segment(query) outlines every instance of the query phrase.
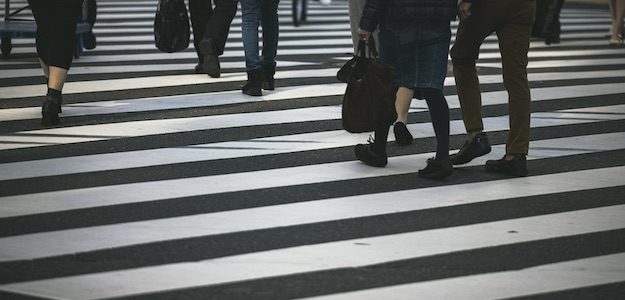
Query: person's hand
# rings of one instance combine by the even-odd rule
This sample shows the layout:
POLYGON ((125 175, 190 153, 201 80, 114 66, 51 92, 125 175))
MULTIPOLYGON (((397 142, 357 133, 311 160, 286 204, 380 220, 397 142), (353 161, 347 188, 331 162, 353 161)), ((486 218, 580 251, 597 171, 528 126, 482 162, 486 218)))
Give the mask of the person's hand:
POLYGON ((459 4, 458 8, 458 12, 459 16, 461 19, 465 19, 469 17, 471 15, 471 11, 472 3, 468 3, 463 1, 459 4))
POLYGON ((371 36, 371 32, 360 30, 359 29, 358 33, 360 40, 362 40, 366 42, 368 42, 369 37, 371 36))

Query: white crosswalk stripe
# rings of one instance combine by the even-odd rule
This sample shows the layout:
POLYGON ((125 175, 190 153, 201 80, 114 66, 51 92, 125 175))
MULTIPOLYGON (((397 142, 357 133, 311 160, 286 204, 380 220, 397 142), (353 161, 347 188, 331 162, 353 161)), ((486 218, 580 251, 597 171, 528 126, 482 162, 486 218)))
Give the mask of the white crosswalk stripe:
MULTIPOLYGON (((14 38, 11 58, 0 61, 0 298, 31 297, 50 299, 156 298, 198 299, 292 299, 428 299, 496 299, 520 297, 542 299, 618 298, 625 290, 625 51, 608 45, 604 37, 611 25, 607 10, 566 5, 562 13, 562 42, 551 46, 534 39, 530 45, 528 72, 532 96, 531 135, 527 177, 511 178, 484 172, 484 162, 504 156, 509 117, 496 35, 486 38, 478 61, 485 129, 492 141, 492 152, 460 167, 445 181, 421 180, 415 174, 434 154, 434 136, 425 101, 412 102, 408 127, 415 139, 411 147, 396 146, 392 129, 388 140, 389 166, 371 169, 354 158, 353 145, 366 142, 369 133, 350 134, 341 129, 341 100, 346 87, 334 77, 352 51, 346 0, 334 0, 328 7, 309 0, 309 20, 299 27, 291 24, 291 1, 281 1, 279 8, 281 26, 275 91, 263 91, 263 97, 244 96, 238 88, 246 79, 241 30, 241 12, 237 12, 221 62, 221 78, 192 73, 198 59, 192 47, 176 54, 161 53, 155 48, 152 25, 157 0, 99 0, 96 28, 98 45, 75 60, 64 89, 62 124, 51 129, 39 126, 41 96, 45 91, 33 38, 14 38)), ((465 129, 451 68, 444 87, 451 114, 452 153, 462 145, 465 129)), ((27 5, 25 0, 14 0, 11 8, 27 5)), ((27 9, 19 17, 31 17, 27 9)))

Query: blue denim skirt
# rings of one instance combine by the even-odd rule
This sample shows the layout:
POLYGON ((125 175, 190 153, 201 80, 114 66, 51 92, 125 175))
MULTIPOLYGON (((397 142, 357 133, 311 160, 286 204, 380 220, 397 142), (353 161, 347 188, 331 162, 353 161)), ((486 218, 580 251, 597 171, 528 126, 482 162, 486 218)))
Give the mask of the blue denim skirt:
POLYGON ((419 88, 429 88, 442 89, 447 72, 448 56, 451 36, 450 21, 410 21, 408 22, 393 22, 380 25, 379 40, 379 46, 380 62, 392 65, 395 69, 395 84, 400 87, 410 88, 415 90, 419 88))

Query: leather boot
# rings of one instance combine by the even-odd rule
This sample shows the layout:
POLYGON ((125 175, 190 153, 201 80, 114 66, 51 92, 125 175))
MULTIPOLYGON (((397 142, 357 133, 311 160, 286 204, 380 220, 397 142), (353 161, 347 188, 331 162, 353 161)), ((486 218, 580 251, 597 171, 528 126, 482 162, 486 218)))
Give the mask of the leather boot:
POLYGON ((60 124, 60 119, 58 115, 59 114, 60 106, 57 99, 52 98, 52 96, 47 96, 42 105, 42 117, 41 121, 42 125, 47 126, 51 126, 60 124))
POLYGON ((257 70, 247 71, 248 79, 247 83, 242 87, 242 92, 245 94, 252 96, 262 96, 262 90, 261 92, 262 82, 262 70, 258 69, 260 70, 257 70))
POLYGON ((275 70, 275 66, 273 65, 264 65, 263 68, 262 89, 267 90, 273 90, 275 89, 274 78, 275 70))
POLYGON ((210 39, 202 39, 199 44, 200 52, 203 56, 203 62, 201 66, 201 72, 205 73, 211 77, 216 78, 220 78, 220 65, 216 48, 213 41, 210 39))

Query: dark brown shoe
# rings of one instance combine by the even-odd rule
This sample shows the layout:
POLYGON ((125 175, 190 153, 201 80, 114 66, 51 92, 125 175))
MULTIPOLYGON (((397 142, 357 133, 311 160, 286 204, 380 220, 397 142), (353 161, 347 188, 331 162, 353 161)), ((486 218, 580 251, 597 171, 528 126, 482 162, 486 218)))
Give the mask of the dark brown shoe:
POLYGON ((487 160, 485 167, 486 172, 497 173, 515 176, 518 177, 524 177, 528 175, 528 172, 526 158, 524 155, 514 155, 511 160, 506 160, 505 155, 502 159, 496 160, 487 160))
POLYGON ((475 136, 470 142, 468 141, 464 143, 464 144, 458 153, 450 155, 450 159, 453 165, 465 164, 477 157, 482 156, 491 152, 491 147, 486 134, 482 132, 475 136))

